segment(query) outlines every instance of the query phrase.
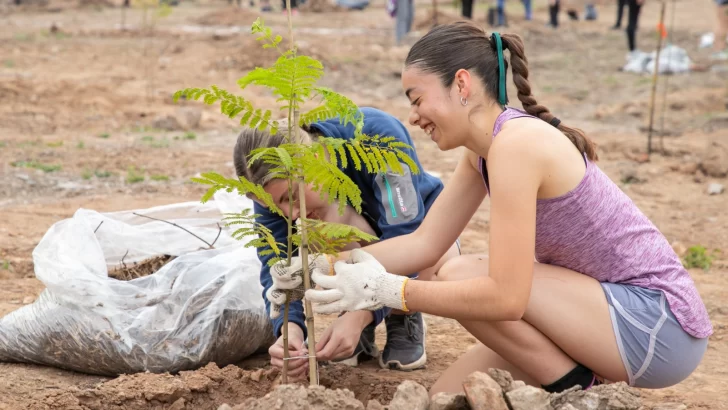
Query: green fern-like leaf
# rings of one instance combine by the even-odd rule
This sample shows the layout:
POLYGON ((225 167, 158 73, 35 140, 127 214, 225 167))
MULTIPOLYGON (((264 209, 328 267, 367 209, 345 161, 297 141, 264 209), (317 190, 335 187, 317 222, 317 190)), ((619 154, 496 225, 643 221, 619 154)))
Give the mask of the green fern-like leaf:
POLYGON ((340 123, 344 125, 353 124, 356 132, 360 133, 364 125, 364 117, 359 108, 352 100, 345 96, 325 87, 316 87, 314 90, 316 94, 322 97, 322 104, 305 113, 301 114, 300 118, 299 125, 309 125, 313 123, 335 118, 338 118, 340 123))
POLYGON ((265 264, 269 267, 271 267, 280 261, 284 260, 286 258, 284 257, 274 257, 270 259, 269 259, 267 264, 265 264))
POLYGON ((340 169, 330 162, 323 161, 314 155, 315 150, 309 150, 304 153, 306 154, 299 157, 301 167, 303 182, 313 185, 314 191, 321 193, 322 198, 327 193, 329 205, 335 200, 339 201, 339 213, 342 214, 347 203, 352 205, 361 214, 361 192, 357 185, 340 169))
POLYGON ((276 133, 279 127, 278 122, 271 120, 272 112, 269 110, 256 109, 251 103, 244 98, 233 94, 214 85, 208 89, 204 88, 188 88, 175 92, 173 96, 173 101, 176 102, 183 97, 190 100, 197 100, 202 99, 206 105, 212 105, 219 101, 221 113, 232 119, 241 114, 240 125, 263 130, 269 129, 271 133, 276 133))
POLYGON ((277 98, 277 102, 284 102, 280 110, 287 110, 292 103, 294 109, 298 109, 300 105, 310 98, 316 82, 323 76, 323 66, 320 61, 308 56, 302 55, 295 56, 289 55, 281 55, 271 68, 256 68, 237 81, 242 90, 251 85, 263 86, 270 89, 277 98))
POLYGON ((211 186, 201 199, 202 204, 210 200, 216 191, 225 189, 228 193, 236 189, 239 195, 245 195, 249 193, 253 195, 264 203, 271 211, 283 216, 282 212, 276 205, 271 195, 267 193, 261 185, 255 184, 242 177, 238 179, 227 178, 217 173, 211 172, 201 174, 200 177, 190 178, 194 182, 211 186))
POLYGON ((419 168, 412 158, 405 153, 401 151, 398 150, 394 152, 397 158, 401 161, 407 164, 412 174, 416 175, 420 172, 419 168))
POLYGON ((330 110, 326 105, 322 105, 312 109, 307 112, 300 114, 299 125, 303 126, 312 124, 312 123, 324 121, 328 119, 332 118, 336 116, 334 111, 330 110))
POLYGON ((329 156, 329 160, 332 165, 336 167, 337 165, 337 157, 335 149, 330 145, 326 145, 326 148, 328 152, 329 156))
POLYGON ((336 167, 339 161, 341 164, 341 168, 346 168, 348 164, 348 160, 346 152, 344 148, 347 142, 346 140, 335 138, 322 136, 317 138, 311 145, 311 149, 316 151, 321 159, 325 159, 324 149, 328 155, 328 160, 336 167))
POLYGON ((242 240, 246 238, 254 238, 245 243, 244 247, 254 247, 259 248, 268 246, 270 248, 260 253, 263 254, 274 254, 280 256, 282 252, 281 248, 285 248, 285 245, 278 243, 275 238, 271 230, 263 225, 256 222, 256 218, 261 215, 251 213, 253 212, 249 209, 245 209, 237 213, 225 213, 222 220, 227 227, 239 227, 230 235, 237 240, 242 240))
POLYGON ((258 161, 262 161, 267 164, 274 166, 276 172, 283 173, 287 175, 294 175, 298 165, 294 160, 309 148, 302 144, 286 143, 275 147, 264 147, 255 149, 248 155, 249 166, 258 161))
POLYGON ((318 108, 319 112, 326 112, 325 117, 321 118, 321 114, 319 114, 320 119, 338 118, 340 123, 344 125, 353 124, 356 133, 361 133, 364 125, 364 117, 359 108, 351 99, 328 88, 324 87, 315 87, 316 94, 322 97, 323 102, 322 106, 318 108))
POLYGON ((339 223, 335 223, 309 219, 303 219, 302 223, 307 229, 309 246, 313 252, 331 254, 336 254, 347 245, 353 242, 371 242, 377 240, 377 237, 366 233, 353 226, 339 223))
POLYGON ((363 134, 358 134, 353 141, 327 137, 319 137, 312 145, 311 149, 316 150, 320 158, 324 158, 324 148, 328 154, 328 161, 337 167, 337 155, 343 169, 347 166, 348 157, 351 157, 354 167, 358 170, 362 170, 362 162, 366 167, 367 171, 371 173, 378 173, 385 172, 389 169, 396 173, 404 173, 402 162, 407 164, 413 174, 419 173, 419 168, 411 157, 403 150, 412 148, 409 145, 397 140, 393 137, 368 136, 363 134))
POLYGON ((273 36, 272 31, 269 27, 265 26, 264 22, 259 16, 255 21, 251 27, 251 32, 254 34, 259 34, 261 35, 255 39, 258 41, 264 41, 265 43, 263 46, 264 49, 271 48, 277 48, 282 40, 282 37, 279 35, 273 36))
POLYGON ((412 158, 409 156, 405 150, 412 150, 411 146, 390 136, 381 137, 380 135, 370 136, 363 134, 358 134, 351 143, 360 157, 365 163, 369 172, 384 172, 389 169, 396 173, 402 173, 403 169, 400 162, 406 163, 413 174, 419 174, 419 168, 412 158))

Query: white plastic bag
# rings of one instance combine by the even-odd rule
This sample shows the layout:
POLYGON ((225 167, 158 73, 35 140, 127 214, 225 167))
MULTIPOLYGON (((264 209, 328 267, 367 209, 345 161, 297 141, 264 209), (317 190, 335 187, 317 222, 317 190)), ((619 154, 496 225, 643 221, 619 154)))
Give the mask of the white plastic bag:
POLYGON ((33 304, 25 306, 0 319, 0 360, 41 364, 92 374, 111 375, 148 371, 156 373, 195 369, 213 361, 221 366, 236 362, 273 342, 272 329, 265 310, 259 278, 260 264, 254 248, 246 248, 231 236, 232 231, 221 223, 222 213, 236 211, 252 207, 252 201, 236 194, 222 191, 206 204, 191 202, 139 210, 103 214, 80 208, 72 218, 58 222, 50 228, 33 252, 36 276, 47 287, 33 304), (151 275, 127 281, 110 278, 107 273, 123 263, 127 265, 164 254, 174 256, 172 260, 151 275), (201 240, 176 226, 134 215, 134 212, 178 224, 211 244, 219 234, 212 250, 201 240))
POLYGON ((669 44, 661 50, 660 54, 659 63, 657 60, 657 55, 656 51, 648 53, 644 52, 638 50, 629 54, 629 58, 622 70, 626 72, 643 73, 654 74, 656 65, 660 74, 668 73, 673 74, 690 72, 693 63, 685 50, 672 44, 669 44))
POLYGON ((650 62, 648 69, 651 74, 654 74, 656 64, 660 73, 685 73, 691 71, 692 62, 685 49, 671 44, 669 44, 661 50, 659 61, 657 61, 656 51, 652 53, 650 62))

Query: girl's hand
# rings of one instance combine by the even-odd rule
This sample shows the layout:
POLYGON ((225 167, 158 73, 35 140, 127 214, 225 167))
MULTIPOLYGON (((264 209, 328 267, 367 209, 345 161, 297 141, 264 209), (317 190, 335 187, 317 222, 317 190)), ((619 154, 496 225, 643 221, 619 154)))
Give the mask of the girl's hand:
MULTIPOLYGON (((308 352, 304 344, 303 333, 302 329, 295 324, 289 322, 288 329, 288 337, 289 353, 290 357, 296 357, 298 358, 289 360, 288 371, 289 382, 305 381, 308 377, 308 359, 300 356, 306 356, 308 352)), ((276 342, 269 349, 269 354, 271 358, 271 365, 280 369, 284 368, 283 367, 284 350, 283 337, 282 334, 276 342)))
POLYGON ((397 309, 403 309, 403 295, 404 287, 407 277, 390 274, 384 268, 372 255, 360 249, 355 249, 350 252, 349 264, 341 261, 335 263, 334 268, 336 275, 331 277, 319 270, 313 272, 312 279, 325 290, 309 289, 304 296, 311 301, 319 304, 314 308, 315 312, 325 314, 343 312, 341 311, 377 310, 385 306, 397 309))
POLYGON ((318 361, 328 361, 344 359, 352 356, 360 340, 361 334, 363 330, 373 319, 372 313, 365 311, 359 311, 357 312, 348 312, 336 319, 326 330, 317 343, 316 348, 316 357, 318 361))

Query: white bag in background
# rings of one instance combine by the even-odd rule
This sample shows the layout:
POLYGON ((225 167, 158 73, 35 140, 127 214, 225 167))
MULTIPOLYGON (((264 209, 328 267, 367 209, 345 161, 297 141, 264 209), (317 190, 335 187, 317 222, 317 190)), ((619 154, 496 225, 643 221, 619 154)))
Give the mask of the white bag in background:
POLYGON ((259 278, 260 265, 255 249, 243 247, 244 242, 231 238, 232 228, 225 228, 221 221, 224 213, 252 207, 252 201, 235 193, 220 191, 209 203, 190 202, 132 211, 103 213, 80 208, 73 217, 53 224, 33 252, 36 277, 47 286, 35 302, 0 318, 0 361, 36 363, 92 374, 111 375, 148 371, 156 373, 195 369, 214 361, 220 367, 236 362, 273 343, 272 328, 265 310, 259 278), (166 254, 176 257, 151 275, 127 281, 110 278, 107 272, 121 266, 121 259, 128 266, 152 257, 166 254), (211 244, 220 233, 212 250, 201 240, 176 226, 134 215, 134 212, 178 224, 211 244))
POLYGON ((686 73, 691 71, 693 63, 685 49, 679 47, 668 43, 661 51, 659 61, 657 61, 657 55, 656 51, 650 52, 637 51, 630 53, 628 62, 623 66, 622 71, 644 74, 645 73, 654 74, 657 65, 660 74, 671 73, 669 74, 686 73))

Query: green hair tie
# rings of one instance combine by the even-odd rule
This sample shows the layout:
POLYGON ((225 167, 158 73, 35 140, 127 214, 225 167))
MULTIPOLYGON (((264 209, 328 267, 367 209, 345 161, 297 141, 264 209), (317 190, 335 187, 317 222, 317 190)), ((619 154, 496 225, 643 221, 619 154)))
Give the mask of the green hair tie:
POLYGON ((506 94, 505 73, 505 66, 504 61, 502 40, 500 34, 497 32, 493 32, 491 37, 495 40, 498 62, 499 70, 499 102, 503 107, 508 103, 508 99, 506 94))

